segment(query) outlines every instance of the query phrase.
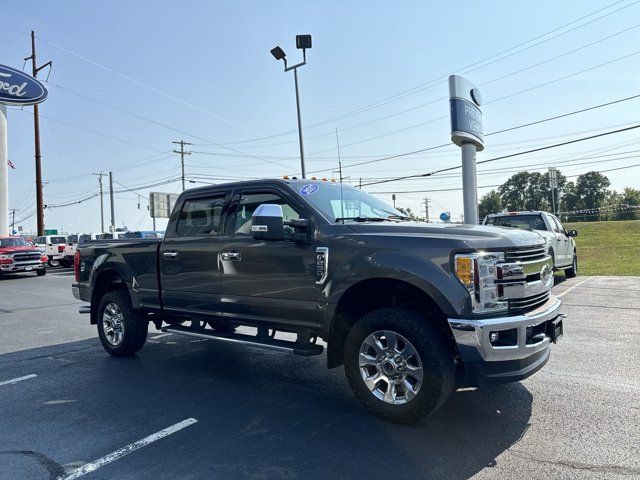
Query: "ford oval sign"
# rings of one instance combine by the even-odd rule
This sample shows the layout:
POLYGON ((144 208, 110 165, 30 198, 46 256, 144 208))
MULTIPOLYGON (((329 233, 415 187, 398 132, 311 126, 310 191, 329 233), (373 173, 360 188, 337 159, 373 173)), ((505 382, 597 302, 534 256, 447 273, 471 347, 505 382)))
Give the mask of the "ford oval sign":
POLYGON ((42 102, 47 98, 48 92, 45 86, 35 78, 23 72, 4 65, 0 65, 0 103, 8 105, 24 106, 29 105, 34 105, 42 102))

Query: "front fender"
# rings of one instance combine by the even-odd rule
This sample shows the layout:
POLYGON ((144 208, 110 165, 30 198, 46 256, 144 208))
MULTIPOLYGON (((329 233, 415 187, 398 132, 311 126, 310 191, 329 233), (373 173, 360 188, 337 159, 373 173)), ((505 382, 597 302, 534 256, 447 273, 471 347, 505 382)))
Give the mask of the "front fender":
POLYGON ((449 255, 429 259, 409 253, 405 253, 394 250, 383 250, 360 257, 352 257, 348 261, 332 265, 333 270, 322 292, 325 301, 331 304, 336 304, 348 288, 362 281, 375 278, 383 278, 400 280, 413 285, 429 295, 446 315, 463 315, 470 307, 468 292, 449 272, 449 255))

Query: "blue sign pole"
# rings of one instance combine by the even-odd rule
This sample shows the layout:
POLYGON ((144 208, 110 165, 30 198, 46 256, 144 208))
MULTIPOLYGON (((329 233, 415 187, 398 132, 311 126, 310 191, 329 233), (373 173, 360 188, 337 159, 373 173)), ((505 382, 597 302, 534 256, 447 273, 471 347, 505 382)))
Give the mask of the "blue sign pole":
POLYGON ((480 92, 470 81, 463 77, 451 74, 449 81, 451 117, 451 138, 453 143, 461 147, 462 161, 463 196, 464 214, 464 222, 470 224, 478 224, 478 207, 476 161, 476 151, 482 151, 484 147, 482 120, 482 112, 480 108, 482 101, 480 92))

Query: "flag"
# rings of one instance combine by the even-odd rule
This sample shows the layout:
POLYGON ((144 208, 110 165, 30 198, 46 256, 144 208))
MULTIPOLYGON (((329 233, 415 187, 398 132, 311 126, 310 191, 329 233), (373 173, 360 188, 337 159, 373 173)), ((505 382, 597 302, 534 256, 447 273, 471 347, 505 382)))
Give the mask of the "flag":
POLYGON ((12 160, 7 159, 7 163, 10 168, 14 169, 16 168, 15 165, 10 161, 12 160))

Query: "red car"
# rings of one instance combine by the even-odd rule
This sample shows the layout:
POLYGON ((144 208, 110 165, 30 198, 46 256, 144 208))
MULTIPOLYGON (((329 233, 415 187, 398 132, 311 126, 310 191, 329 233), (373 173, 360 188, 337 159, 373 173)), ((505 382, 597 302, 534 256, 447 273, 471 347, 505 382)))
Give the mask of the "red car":
POLYGON ((7 273, 26 272, 33 271, 39 276, 45 275, 48 257, 42 253, 39 249, 28 242, 23 237, 11 236, 0 236, 0 276, 7 273))

